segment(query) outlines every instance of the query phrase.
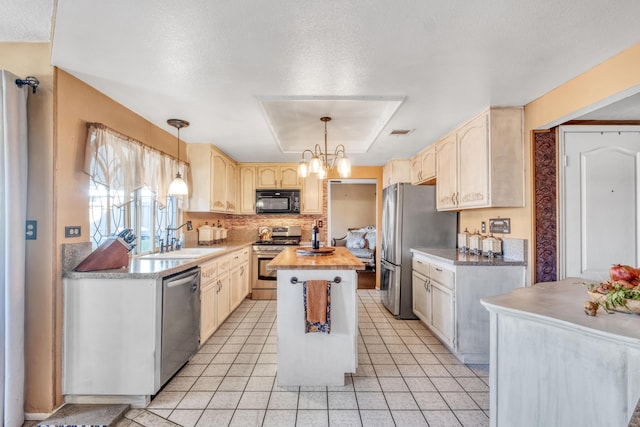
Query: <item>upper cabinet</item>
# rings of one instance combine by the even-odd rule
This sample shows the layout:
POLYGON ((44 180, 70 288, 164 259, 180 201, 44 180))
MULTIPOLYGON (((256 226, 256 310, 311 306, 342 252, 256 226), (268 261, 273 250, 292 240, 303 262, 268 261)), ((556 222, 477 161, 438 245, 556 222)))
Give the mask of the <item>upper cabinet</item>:
POLYGON ((427 184, 431 184, 435 183, 436 175, 436 156, 435 145, 431 145, 412 157, 411 162, 411 183, 414 185, 427 184))
POLYGON ((383 168, 383 188, 396 183, 407 183, 411 182, 411 159, 392 159, 385 164, 383 168))
POLYGON ((200 212, 211 212, 236 213, 236 203, 237 169, 236 162, 212 145, 204 144, 188 144, 187 152, 191 170, 192 182, 189 211, 200 212))
POLYGON ((301 214, 323 214, 324 179, 319 179, 317 174, 312 173, 306 178, 302 179, 301 202, 301 214))
POLYGON ((524 159, 523 110, 519 107, 494 107, 486 110, 436 143, 437 210, 454 210, 491 207, 524 207, 524 159))
POLYGON ((244 164, 238 164, 239 190, 239 199, 237 213, 242 214, 255 214, 256 212, 255 206, 256 174, 256 166, 244 164))
POLYGON ((257 178, 256 185, 256 189, 299 189, 301 186, 297 173, 297 164, 263 164, 256 166, 256 174, 257 178))

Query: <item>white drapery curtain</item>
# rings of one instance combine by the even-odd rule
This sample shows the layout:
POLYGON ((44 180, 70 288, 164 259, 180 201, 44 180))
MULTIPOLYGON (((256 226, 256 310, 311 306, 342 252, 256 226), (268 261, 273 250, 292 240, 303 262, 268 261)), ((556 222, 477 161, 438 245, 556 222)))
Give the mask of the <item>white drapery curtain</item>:
MULTIPOLYGON (((161 206, 165 205, 169 186, 179 168, 191 189, 189 164, 179 162, 170 156, 129 138, 100 124, 93 123, 88 126, 84 171, 96 182, 109 188, 115 206, 121 206, 131 201, 133 197, 133 192, 145 186, 149 188, 154 194, 161 206)), ((178 198, 182 209, 187 209, 188 196, 178 198)))
POLYGON ((25 303, 25 226, 27 207, 27 87, 18 88, 15 81, 18 77, 2 69, 0 91, 0 283, 2 291, 0 298, 0 339, 2 343, 2 351, 0 357, 0 404, 1 417, 4 427, 20 427, 24 422, 24 360, 25 354, 24 341, 25 303))

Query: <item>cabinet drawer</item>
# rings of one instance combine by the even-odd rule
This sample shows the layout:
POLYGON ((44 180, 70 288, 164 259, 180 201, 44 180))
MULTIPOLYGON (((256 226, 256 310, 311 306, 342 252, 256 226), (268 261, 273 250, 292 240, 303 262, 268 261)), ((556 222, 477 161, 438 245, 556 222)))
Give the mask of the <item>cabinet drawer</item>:
POLYGON ((414 257, 412 260, 412 266, 413 270, 425 276, 429 276, 429 268, 430 264, 422 259, 418 259, 414 257))
POLYGON ((249 262, 250 252, 250 248, 245 248, 241 250, 240 264, 241 263, 249 262))
POLYGON ((455 288, 454 287, 454 272, 431 264, 429 274, 430 278, 451 289, 455 288))
POLYGON ((217 276, 218 272, 218 260, 213 260, 201 265, 201 282, 203 285, 211 281, 217 276))
POLYGON ((228 256, 221 257, 218 262, 218 274, 220 275, 228 272, 230 268, 230 264, 233 258, 233 255, 226 255, 228 256))

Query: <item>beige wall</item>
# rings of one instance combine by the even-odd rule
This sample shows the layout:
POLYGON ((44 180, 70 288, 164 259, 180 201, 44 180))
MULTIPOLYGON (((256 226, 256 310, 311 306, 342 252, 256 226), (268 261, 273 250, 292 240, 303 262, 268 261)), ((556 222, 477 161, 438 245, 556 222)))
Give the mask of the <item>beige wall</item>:
POLYGON ((376 184, 331 184, 331 226, 333 237, 338 238, 345 236, 349 228, 360 227, 370 225, 376 225, 376 184))
POLYGON ((23 78, 29 75, 36 76, 40 82, 36 94, 29 92, 28 99, 29 168, 28 179, 28 204, 27 219, 37 220, 38 230, 37 240, 26 241, 27 266, 26 271, 25 344, 25 411, 31 413, 48 412, 54 407, 55 371, 54 361, 51 357, 55 343, 54 300, 52 284, 54 275, 53 260, 53 201, 53 69, 50 65, 50 43, 0 43, 0 69, 5 69, 23 78))

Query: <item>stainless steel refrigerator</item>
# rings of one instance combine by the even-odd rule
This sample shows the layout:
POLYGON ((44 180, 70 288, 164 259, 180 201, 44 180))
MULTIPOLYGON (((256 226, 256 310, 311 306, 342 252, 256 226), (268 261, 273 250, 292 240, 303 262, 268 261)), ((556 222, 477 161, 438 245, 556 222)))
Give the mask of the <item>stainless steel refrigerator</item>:
POLYGON ((409 249, 421 247, 442 248, 456 248, 458 216, 455 212, 436 212, 436 186, 416 186, 406 183, 399 183, 386 187, 383 191, 383 203, 381 237, 381 268, 380 283, 381 299, 386 308, 399 319, 416 319, 412 309, 412 255, 409 249))

